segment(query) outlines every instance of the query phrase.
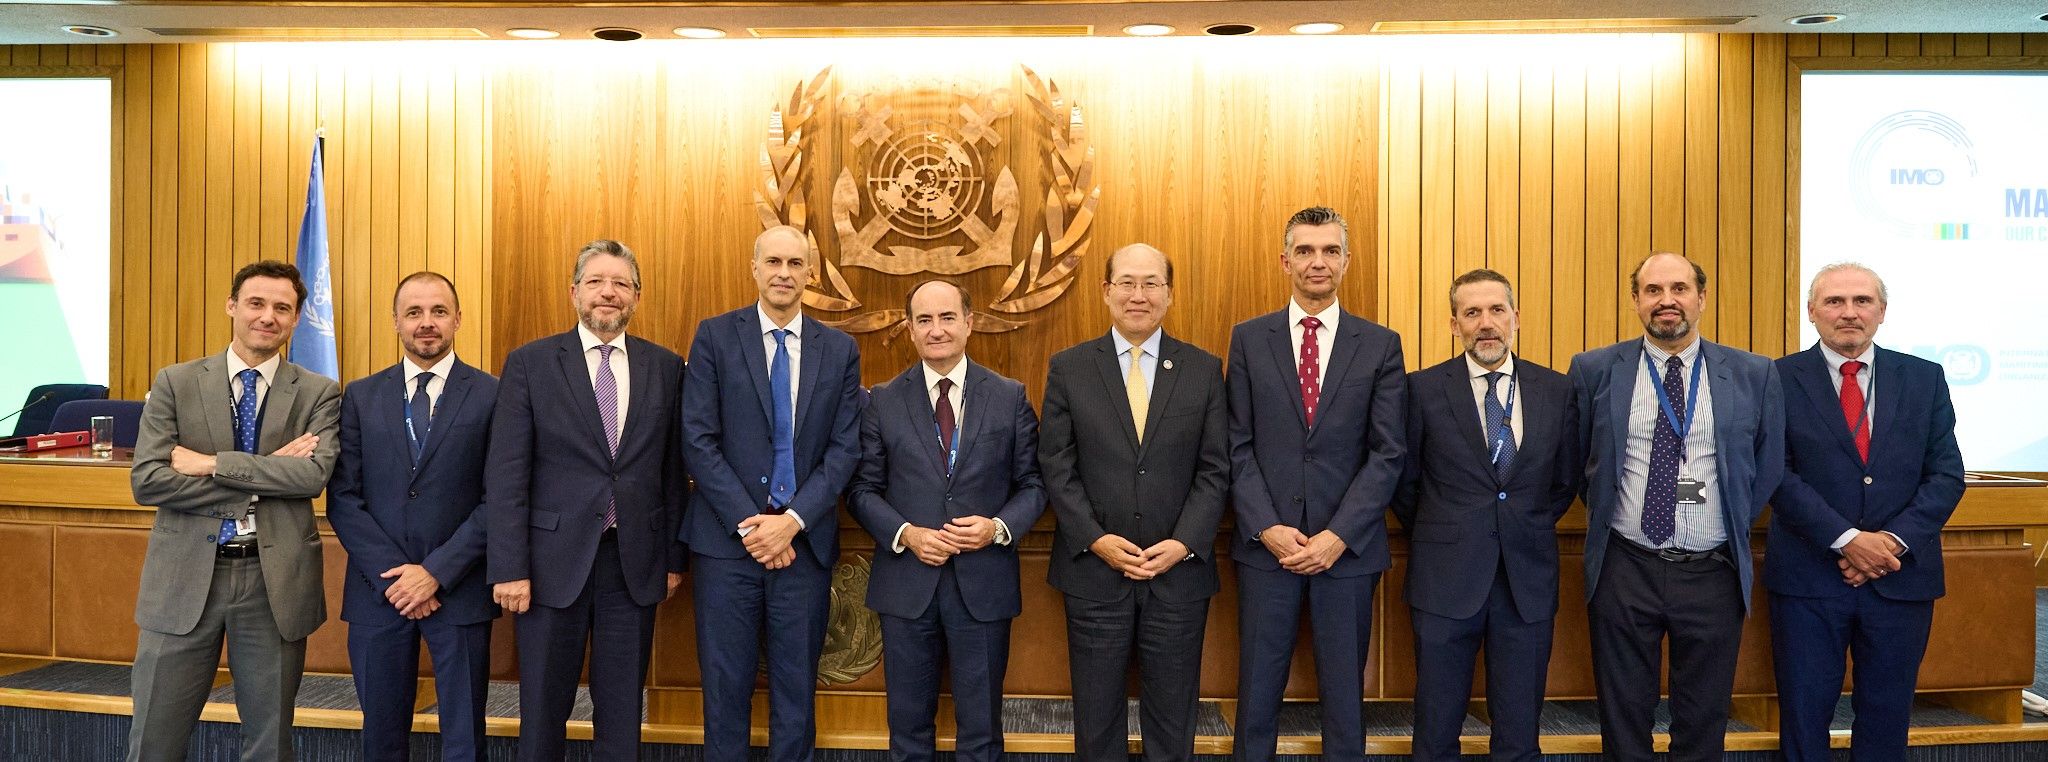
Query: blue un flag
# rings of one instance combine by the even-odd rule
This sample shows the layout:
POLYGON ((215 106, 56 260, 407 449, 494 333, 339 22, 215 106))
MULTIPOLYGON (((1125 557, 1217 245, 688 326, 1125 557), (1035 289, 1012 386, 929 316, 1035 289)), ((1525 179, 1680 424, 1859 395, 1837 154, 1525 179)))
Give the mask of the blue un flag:
POLYGON ((316 135, 304 214, 297 246, 296 262, 309 291, 292 342, 289 360, 311 371, 339 381, 332 282, 330 272, 323 172, 324 137, 316 135))

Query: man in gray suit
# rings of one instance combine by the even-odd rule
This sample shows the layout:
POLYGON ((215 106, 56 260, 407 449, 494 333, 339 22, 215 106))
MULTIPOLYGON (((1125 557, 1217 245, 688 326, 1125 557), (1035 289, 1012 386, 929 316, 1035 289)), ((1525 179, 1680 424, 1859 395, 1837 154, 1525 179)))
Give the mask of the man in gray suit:
POLYGON ((328 480, 338 450, 339 385, 279 357, 295 326, 307 292, 295 266, 263 260, 238 270, 226 308, 235 336, 226 352, 163 368, 155 378, 140 424, 131 481, 135 502, 158 508, 141 577, 136 616, 141 629, 133 673, 133 713, 128 760, 182 760, 208 694, 225 639, 240 717, 243 760, 290 760, 293 707, 303 671, 306 638, 325 621, 321 548, 311 504, 328 480))

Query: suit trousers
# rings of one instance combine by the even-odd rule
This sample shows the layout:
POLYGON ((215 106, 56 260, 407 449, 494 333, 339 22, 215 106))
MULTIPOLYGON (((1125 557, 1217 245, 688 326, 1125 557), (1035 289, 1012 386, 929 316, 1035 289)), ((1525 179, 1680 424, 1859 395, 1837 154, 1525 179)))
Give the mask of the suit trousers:
POLYGON ((1652 733, 1664 639, 1669 637, 1670 762, 1721 760, 1744 616, 1739 580, 1731 563, 1749 560, 1711 558, 1681 562, 1665 561, 1654 552, 1611 533, 1606 557, 1589 610, 1589 625, 1604 759, 1652 760, 1652 733))
POLYGON ((1334 578, 1326 573, 1304 576, 1281 569, 1264 571, 1239 563, 1239 702, 1236 713, 1235 758, 1242 760, 1272 760, 1277 750, 1277 720, 1304 611, 1309 615, 1319 692, 1323 759, 1356 761, 1364 757, 1363 667, 1368 653, 1373 601, 1380 573, 1334 578))
POLYGON ((443 762, 473 762, 483 759, 485 703, 489 669, 490 621, 467 624, 451 624, 432 616, 417 621, 400 618, 383 624, 348 623, 348 648, 355 686, 363 716, 363 758, 370 762, 404 762, 408 760, 417 684, 420 643, 426 643, 433 668, 441 753, 443 762))
POLYGON ((1779 698, 1781 748, 1788 761, 1830 760, 1829 729, 1839 700, 1845 669, 1844 654, 1854 663, 1853 720, 1850 757, 1858 762, 1905 759, 1911 710, 1918 669, 1929 639, 1933 609, 1932 600, 1906 601, 1886 599, 1868 583, 1842 596, 1817 598, 1771 594, 1772 641, 1779 698))
POLYGON ((1188 602, 1169 602, 1154 596, 1149 583, 1130 584, 1129 594, 1119 601, 1100 602, 1067 595, 1065 601, 1077 758, 1094 762, 1128 759, 1127 675, 1135 651, 1141 688, 1139 714, 1143 753, 1146 760, 1185 760, 1192 759, 1202 651, 1209 598, 1188 602))
POLYGON ((192 733, 209 693, 225 640, 240 721, 241 759, 245 762, 294 760, 291 730, 297 693, 302 680, 306 641, 283 641, 271 610, 259 558, 216 559, 207 599, 199 621, 190 633, 175 635, 142 629, 132 675, 134 715, 129 740, 127 760, 185 760, 192 733))
POLYGON ((830 571, 818 563, 806 537, 798 534, 792 545, 797 557, 789 567, 771 571, 751 558, 727 559, 693 553, 692 568, 698 660, 703 678, 705 726, 704 757, 712 762, 742 761, 749 756, 752 698, 762 653, 766 651, 769 682, 770 757, 778 762, 807 761, 813 758, 816 736, 815 699, 818 665, 829 617, 830 571))
POLYGON ((524 762, 556 762, 565 758, 566 728, 583 668, 585 648, 589 648, 589 688, 593 709, 592 759, 626 762, 637 759, 643 715, 643 688, 650 658, 656 606, 641 606, 632 599, 624 578, 615 537, 608 530, 598 546, 593 569, 582 592, 566 607, 554 608, 535 603, 526 613, 514 615, 520 672, 520 730, 518 759, 524 762))
POLYGON ((980 622, 969 613, 955 576, 955 565, 949 562, 942 568, 931 605, 916 619, 881 614, 891 759, 899 761, 929 762, 935 755, 935 721, 942 665, 949 667, 957 728, 955 760, 964 762, 999 760, 1003 755, 1002 690, 1007 664, 1011 618, 980 622))
POLYGON ((1486 604, 1474 615, 1459 620, 1412 608, 1412 626, 1416 639, 1416 684, 1413 760, 1460 760, 1460 737, 1468 710, 1476 656, 1484 649, 1486 669, 1486 707, 1491 725, 1490 759, 1528 762, 1541 759, 1539 717, 1544 695, 1551 650, 1554 618, 1528 623, 1516 608, 1504 564, 1497 563, 1486 604))

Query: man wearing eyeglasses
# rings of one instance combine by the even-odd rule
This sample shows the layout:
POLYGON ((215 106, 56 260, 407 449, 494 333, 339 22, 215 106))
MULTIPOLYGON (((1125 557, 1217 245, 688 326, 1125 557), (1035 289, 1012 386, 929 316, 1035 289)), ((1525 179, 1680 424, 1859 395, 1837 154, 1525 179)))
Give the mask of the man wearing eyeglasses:
POLYGON ((1108 334, 1060 352, 1051 359, 1039 445, 1040 468, 1059 524, 1049 562, 1049 583, 1065 595, 1077 756, 1085 760, 1124 760, 1128 755, 1125 675, 1136 655, 1141 681, 1140 724, 1146 760, 1186 760, 1192 757, 1202 648, 1209 601, 1219 586, 1212 552, 1228 484, 1227 413, 1219 358, 1168 335, 1160 327, 1172 299, 1173 264, 1163 253, 1146 244, 1131 244, 1108 258, 1102 292, 1114 326, 1108 334))
POLYGON ((687 550, 677 539, 686 487, 678 422, 683 363, 672 350, 625 332, 641 293, 640 271, 632 251, 616 241, 597 240, 580 250, 569 294, 580 319, 574 330, 530 342, 508 355, 491 426, 486 493, 489 579, 495 600, 514 617, 520 676, 520 761, 563 760, 568 720, 588 648, 590 698, 593 706, 591 757, 610 761, 637 759, 645 677, 650 657, 656 606, 679 585, 687 550))

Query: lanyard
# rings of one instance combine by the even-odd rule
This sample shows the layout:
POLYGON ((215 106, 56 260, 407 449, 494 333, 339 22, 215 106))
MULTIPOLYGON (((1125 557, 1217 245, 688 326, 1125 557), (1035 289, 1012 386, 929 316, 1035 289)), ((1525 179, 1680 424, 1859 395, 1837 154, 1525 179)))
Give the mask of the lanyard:
MULTIPOLYGON (((401 392, 401 396, 403 403, 404 419, 409 439, 414 451, 418 452, 422 447, 422 443, 414 427, 410 397, 401 392)), ((431 416, 431 401, 429 413, 431 416)))
POLYGON ((959 435, 959 426, 956 427, 952 441, 948 442, 939 429, 938 423, 934 420, 934 431, 940 447, 947 453, 947 475, 952 474, 957 458, 957 442, 959 435))
POLYGON ((1696 357, 1690 374, 1690 383, 1686 393, 1686 406, 1684 420, 1681 422, 1673 409, 1671 401, 1666 394, 1655 366, 1646 350, 1643 355, 1646 370, 1650 376, 1662 413, 1671 425, 1680 443, 1681 450, 1688 437, 1697 405, 1703 356, 1696 357))
POLYGON ((1507 443, 1512 436, 1512 414, 1516 399, 1516 391, 1518 383, 1518 376, 1510 374, 1510 385, 1507 392, 1507 401, 1504 405, 1502 424, 1498 431, 1489 432, 1489 439, 1494 440, 1491 449, 1491 462, 1497 466, 1500 460, 1501 455, 1507 443))

